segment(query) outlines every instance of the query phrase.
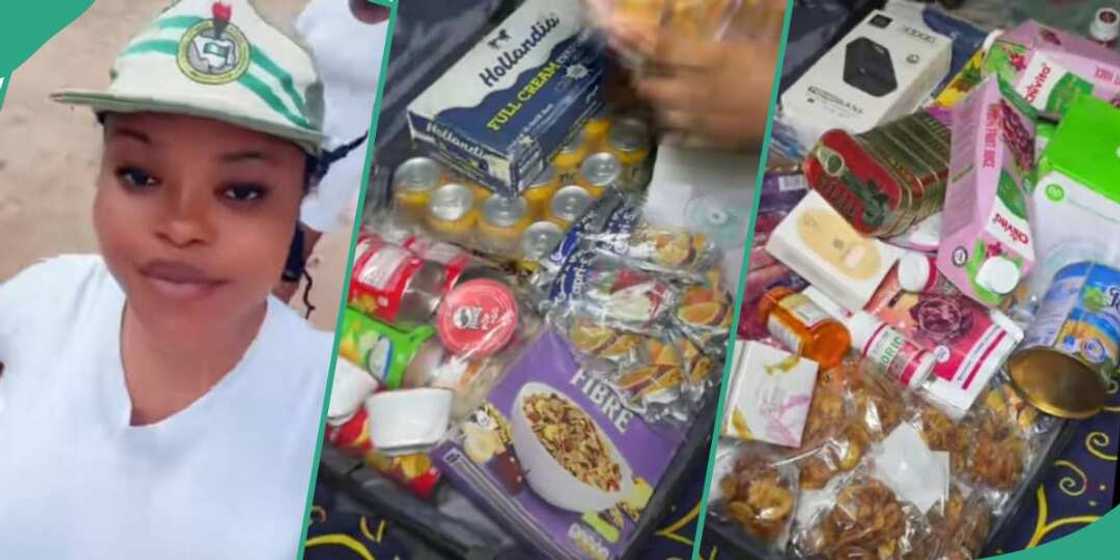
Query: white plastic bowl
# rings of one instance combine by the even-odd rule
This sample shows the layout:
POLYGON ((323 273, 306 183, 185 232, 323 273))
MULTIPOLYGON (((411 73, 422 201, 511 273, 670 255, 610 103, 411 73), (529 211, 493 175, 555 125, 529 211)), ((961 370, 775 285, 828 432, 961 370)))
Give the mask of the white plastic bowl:
POLYGON ((424 451, 439 442, 445 434, 449 424, 453 395, 450 390, 433 388, 416 388, 386 391, 375 394, 366 401, 369 418, 370 437, 375 449, 386 455, 405 455, 424 451))
POLYGON ((530 395, 555 393, 577 408, 584 409, 561 392, 546 384, 531 382, 524 385, 516 397, 510 414, 513 445, 528 484, 537 495, 553 506, 578 513, 603 511, 612 507, 629 495, 632 489, 632 474, 630 468, 610 439, 604 434, 590 414, 592 421, 606 445, 611 459, 619 465, 621 477, 620 490, 613 492, 606 492, 583 482, 567 471, 545 448, 535 435, 523 409, 523 403, 530 395))

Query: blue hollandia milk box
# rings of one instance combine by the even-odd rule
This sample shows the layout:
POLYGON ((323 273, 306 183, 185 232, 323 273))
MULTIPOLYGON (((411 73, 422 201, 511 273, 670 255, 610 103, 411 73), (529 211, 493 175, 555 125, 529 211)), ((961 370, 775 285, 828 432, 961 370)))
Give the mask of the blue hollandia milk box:
POLYGON ((605 60, 602 41, 583 27, 579 0, 529 0, 484 38, 407 107, 411 136, 418 149, 445 163, 459 173, 501 194, 513 195, 540 174, 571 135, 604 105, 600 93, 605 60))

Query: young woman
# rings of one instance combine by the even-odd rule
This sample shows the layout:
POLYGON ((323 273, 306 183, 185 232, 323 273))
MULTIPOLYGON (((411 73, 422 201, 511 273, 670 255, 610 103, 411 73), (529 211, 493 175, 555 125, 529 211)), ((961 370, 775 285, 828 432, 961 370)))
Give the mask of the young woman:
POLYGON ((104 142, 92 215, 101 254, 64 256, 32 266, 0 286, 0 504, 0 558, 293 558, 299 549, 331 349, 331 336, 314 330, 270 293, 289 256, 301 201, 336 154, 321 152, 321 89, 310 57, 300 46, 264 21, 247 0, 183 0, 172 5, 126 47, 113 66, 112 83, 106 92, 72 91, 54 95, 58 101, 92 107, 103 126, 104 142))

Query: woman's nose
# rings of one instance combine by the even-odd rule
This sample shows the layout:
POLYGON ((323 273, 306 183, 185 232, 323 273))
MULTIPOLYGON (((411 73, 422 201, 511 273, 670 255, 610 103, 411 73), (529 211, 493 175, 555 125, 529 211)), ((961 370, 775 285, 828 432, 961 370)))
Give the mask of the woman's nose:
POLYGON ((213 239, 215 232, 209 198, 202 193, 203 189, 181 188, 171 188, 166 190, 163 215, 157 227, 157 236, 173 246, 180 247, 209 244, 213 239))

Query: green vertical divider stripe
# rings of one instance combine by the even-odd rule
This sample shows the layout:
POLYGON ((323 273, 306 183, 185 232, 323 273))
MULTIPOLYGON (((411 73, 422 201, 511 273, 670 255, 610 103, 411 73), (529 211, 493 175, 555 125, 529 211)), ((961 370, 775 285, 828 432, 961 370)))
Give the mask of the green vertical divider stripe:
POLYGON ((2 85, 0 85, 0 110, 4 109, 3 108, 4 102, 8 88, 9 84, 11 80, 9 76, 0 76, 3 81, 2 85))
POLYGON ((734 314, 721 383, 707 465, 693 540, 692 559, 696 560, 700 558, 714 466, 729 387, 729 379, 741 313, 741 307, 744 300, 746 280, 749 270, 749 257, 753 244, 763 180, 767 165, 768 155, 780 86, 781 74, 792 15, 794 9, 793 0, 787 0, 783 24, 783 29, 774 70, 774 76, 767 119, 755 182, 752 206, 738 287, 736 296, 733 303, 734 314))
MULTIPOLYGON (((352 271, 356 240, 362 226, 362 221, 371 175, 377 126, 379 121, 380 109, 397 17, 397 9, 395 4, 389 3, 390 12, 377 90, 373 106, 369 131, 366 143, 366 158, 346 263, 345 271, 352 271)), ((318 435, 303 515, 303 528, 298 544, 297 560, 303 560, 305 553, 305 545, 310 524, 310 513, 312 508, 324 441, 325 425, 335 370, 338 358, 338 339, 342 326, 348 291, 349 274, 345 274, 339 297, 339 312, 337 317, 329 371, 324 392, 318 435)))

